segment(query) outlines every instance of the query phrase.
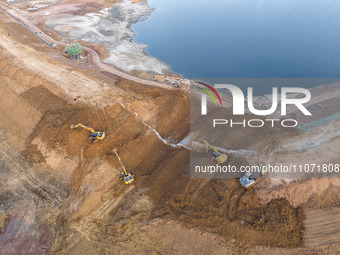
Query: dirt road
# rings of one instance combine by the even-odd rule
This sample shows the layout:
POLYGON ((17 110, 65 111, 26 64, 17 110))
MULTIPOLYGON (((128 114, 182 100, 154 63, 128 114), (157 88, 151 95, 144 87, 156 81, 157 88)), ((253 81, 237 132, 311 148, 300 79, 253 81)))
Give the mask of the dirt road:
MULTIPOLYGON (((92 62, 97 68, 110 73, 119 77, 123 79, 146 85, 151 86, 159 87, 172 90, 176 89, 171 86, 160 82, 143 79, 132 75, 112 65, 108 64, 102 62, 98 54, 95 50, 91 48, 86 46, 82 46, 83 50, 87 51, 91 56, 92 62)), ((17 12, 4 5, 0 3, 0 9, 17 21, 23 24, 37 36, 48 44, 52 46, 53 44, 62 45, 66 46, 65 42, 57 41, 46 34, 36 26, 32 22, 25 18, 20 16, 17 12)))

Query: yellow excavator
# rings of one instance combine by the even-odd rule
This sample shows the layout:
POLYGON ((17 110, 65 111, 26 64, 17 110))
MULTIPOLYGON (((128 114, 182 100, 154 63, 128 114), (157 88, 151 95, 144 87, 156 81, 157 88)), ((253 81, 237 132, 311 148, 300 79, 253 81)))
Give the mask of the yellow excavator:
POLYGON ((78 127, 81 127, 90 131, 91 131, 91 133, 89 139, 93 140, 93 142, 97 142, 103 140, 105 137, 105 133, 101 131, 96 131, 93 129, 87 126, 82 124, 83 123, 79 123, 75 125, 71 125, 70 128, 70 129, 74 129, 78 127))
POLYGON ((116 148, 115 147, 112 151, 115 153, 123 169, 123 172, 121 172, 121 176, 123 179, 125 184, 131 184, 134 180, 134 178, 130 171, 127 171, 124 166, 122 161, 121 160, 119 156, 116 148))
POLYGON ((211 150, 213 151, 212 154, 212 159, 216 160, 218 163, 223 164, 228 160, 228 156, 225 154, 220 153, 216 148, 217 147, 215 147, 211 145, 205 140, 203 140, 204 145, 205 144, 207 152, 211 150))

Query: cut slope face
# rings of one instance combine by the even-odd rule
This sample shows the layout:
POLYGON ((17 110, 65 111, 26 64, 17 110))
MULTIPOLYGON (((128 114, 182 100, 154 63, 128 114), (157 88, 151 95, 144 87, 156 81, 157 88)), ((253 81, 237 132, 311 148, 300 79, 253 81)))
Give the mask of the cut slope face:
MULTIPOLYGON (((80 254, 83 249, 95 250, 99 239, 109 243, 114 242, 122 243, 122 239, 131 237, 130 245, 137 243, 132 236, 139 235, 138 228, 146 224, 145 220, 161 217, 168 219, 175 219, 187 226, 217 233, 228 240, 235 239, 235 245, 252 244, 260 244, 272 246, 297 246, 301 244, 301 212, 282 199, 263 206, 253 190, 247 191, 241 188, 236 181, 217 182, 212 180, 205 183, 190 180, 188 172, 189 154, 188 150, 182 147, 172 147, 162 141, 153 130, 174 142, 182 140, 188 133, 188 97, 177 92, 164 92, 159 89, 140 90, 140 85, 121 82, 119 87, 130 93, 124 102, 112 100, 112 104, 105 107, 99 107, 82 103, 71 104, 41 87, 31 88, 17 95, 40 117, 25 141, 24 160, 20 160, 17 164, 25 166, 30 178, 34 180, 38 200, 43 204, 48 201, 54 214, 47 216, 40 208, 33 212, 42 217, 41 221, 56 226, 57 230, 49 229, 50 233, 54 235, 52 249, 57 254, 64 254, 66 250, 73 254, 80 254), (136 182, 131 186, 126 186, 119 178, 120 166, 111 150, 117 148, 125 165, 135 176, 136 182), (106 139, 95 144, 88 140, 89 131, 81 129, 70 130, 69 126, 80 122, 107 133, 106 139), (58 186, 59 192, 57 198, 51 196, 58 186), (279 232, 282 237, 277 240, 272 237, 279 232), (153 106, 153 111, 148 113, 143 110, 153 106), (105 229, 110 229, 109 235, 105 229), (246 242, 244 236, 248 237, 246 242)), ((140 252, 147 253, 144 248, 139 246, 140 252)), ((31 116, 24 116, 19 122, 31 116)), ((14 203, 13 210, 19 210, 14 203)), ((27 205, 26 210, 30 210, 31 206, 27 205)))

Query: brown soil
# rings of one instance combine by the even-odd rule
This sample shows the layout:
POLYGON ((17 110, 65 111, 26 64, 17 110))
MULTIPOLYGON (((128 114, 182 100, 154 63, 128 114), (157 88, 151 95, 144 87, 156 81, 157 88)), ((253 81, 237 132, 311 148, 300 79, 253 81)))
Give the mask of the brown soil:
POLYGON ((276 199, 265 205, 262 204, 261 201, 252 189, 248 190, 242 188, 236 180, 223 181, 217 180, 208 181, 202 188, 202 181, 192 180, 188 185, 184 194, 178 195, 169 201, 167 205, 172 216, 181 222, 186 226, 194 226, 200 229, 214 233, 218 233, 228 240, 234 239, 237 246, 244 247, 250 247, 254 245, 258 245, 284 247, 295 247, 299 246, 303 243, 302 230, 302 221, 304 217, 302 209, 297 209, 290 205, 286 199, 276 199))
POLYGON ((284 197, 288 199, 294 206, 301 206, 307 208, 315 208, 330 209, 336 207, 340 202, 340 178, 320 178, 322 179, 297 180, 289 184, 288 183, 284 184, 279 187, 269 187, 265 182, 261 184, 256 187, 257 192, 263 201, 269 202, 274 198, 280 198, 284 197), (267 190, 262 188, 267 185, 267 190))
MULTIPOLYGON (((189 95, 181 90, 169 90, 140 84, 119 79, 103 72, 87 71, 90 67, 84 63, 79 66, 62 58, 52 58, 58 52, 44 46, 23 29, 9 23, 1 28, 3 33, 20 31, 21 35, 13 38, 20 46, 12 44, 0 37, 1 54, 0 77, 6 96, 0 99, 0 135, 3 139, 0 145, 1 181, 1 192, 16 199, 4 199, 2 205, 9 212, 22 211, 21 235, 0 243, 0 249, 7 251, 24 246, 28 237, 36 240, 30 247, 36 247, 33 254, 48 254, 79 254, 154 254, 171 253, 169 235, 162 238, 163 245, 152 240, 153 224, 169 224, 169 230, 180 230, 182 234, 190 231, 218 239, 218 255, 226 245, 235 253, 251 251, 255 246, 280 247, 297 247, 303 244, 303 225, 304 213, 300 207, 295 207, 284 198, 265 201, 259 198, 254 189, 244 190, 236 180, 211 180, 189 179, 189 151, 182 147, 172 147, 165 143, 155 134, 155 130, 164 138, 176 144, 189 134, 189 95), (106 134, 106 139, 95 144, 88 139, 89 131, 81 129, 69 130, 70 125, 80 122, 106 134), (121 166, 112 151, 116 147, 126 167, 135 175, 135 183, 126 186, 120 178, 121 166), (13 52, 19 48, 27 59, 24 66, 13 52), (51 69, 47 69, 48 63, 55 67, 52 71, 68 75, 51 77, 51 69), (29 63, 40 63, 39 73, 35 73, 36 68, 29 63), (110 86, 104 87, 102 81, 111 81, 110 86), (6 55, 11 49, 13 54, 6 55)), ((246 129, 241 140, 237 138, 242 134, 235 132, 226 141, 236 149, 256 144, 256 139, 266 139, 276 146, 274 134, 253 133, 246 129)), ((8 21, 1 13, 0 19, 8 21)))
MULTIPOLYGON (((198 180, 190 180, 188 172, 189 152, 185 149, 175 149, 161 142, 157 137, 143 122, 144 121, 157 130, 162 137, 167 137, 176 142, 181 140, 188 134, 188 97, 179 91, 165 92, 161 89, 147 87, 129 82, 121 81, 116 85, 134 97, 129 106, 133 112, 137 112, 139 117, 116 103, 100 109, 81 103, 71 104, 41 87, 32 87, 19 96, 42 116, 26 141, 25 158, 34 165, 46 162, 46 158, 34 141, 39 138, 49 150, 64 151, 69 158, 78 158, 78 166, 72 171, 69 198, 81 196, 87 184, 87 176, 95 174, 101 164, 106 161, 115 168, 119 168, 119 164, 111 152, 112 148, 116 147, 127 168, 135 174, 135 190, 147 189, 146 195, 150 197, 155 206, 150 217, 164 217, 177 220, 187 226, 219 234, 228 240, 235 239, 235 246, 260 245, 283 247, 295 247, 302 244, 301 223, 303 216, 301 210, 293 208, 286 200, 274 200, 266 205, 262 205, 254 190, 245 190, 235 181, 209 181, 204 184, 198 180), (104 130, 107 136, 104 141, 93 144, 88 140, 89 130, 70 130, 68 126, 80 122, 87 124, 97 130, 104 130), (152 112, 142 111, 153 105, 152 112)), ((99 196, 89 193, 83 204, 77 211, 82 215, 89 214, 104 196, 97 192, 99 196)), ((116 184, 112 183, 104 185, 98 184, 102 192, 112 190, 116 184)), ((67 208, 60 212, 66 220, 73 216, 67 208)), ((124 189, 118 189, 115 196, 119 196, 124 189)), ((63 235, 68 232, 65 228, 63 235)))

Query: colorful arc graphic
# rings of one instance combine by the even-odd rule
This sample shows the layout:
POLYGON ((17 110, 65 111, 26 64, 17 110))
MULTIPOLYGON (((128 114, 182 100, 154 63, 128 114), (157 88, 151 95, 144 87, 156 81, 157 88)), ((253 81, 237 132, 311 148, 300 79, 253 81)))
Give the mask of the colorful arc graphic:
POLYGON ((216 106, 216 104, 217 104, 215 99, 211 93, 211 92, 206 89, 202 88, 198 88, 204 91, 209 95, 210 95, 210 96, 213 100, 216 106))
MULTIPOLYGON (((220 97, 217 91, 210 85, 202 82, 198 82, 198 83, 203 85, 207 87, 212 91, 213 91, 218 98, 221 105, 222 107, 222 102, 220 97)), ((212 94, 207 90, 202 88, 200 88, 200 89, 205 91, 206 93, 210 95, 210 96, 213 100, 216 106, 216 101, 212 94)))

